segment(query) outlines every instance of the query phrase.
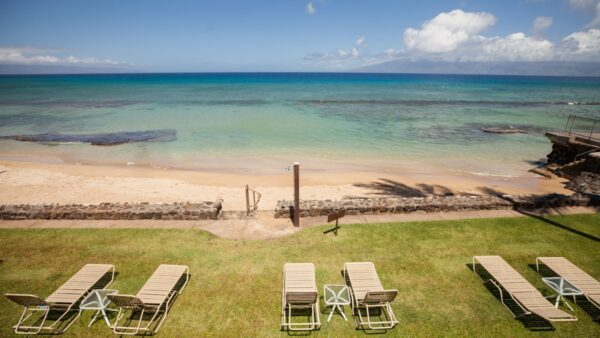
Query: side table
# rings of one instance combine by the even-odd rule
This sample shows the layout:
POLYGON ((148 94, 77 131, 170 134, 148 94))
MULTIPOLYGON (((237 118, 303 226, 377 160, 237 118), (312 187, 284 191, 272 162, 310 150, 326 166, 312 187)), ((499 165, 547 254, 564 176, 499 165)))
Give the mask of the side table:
POLYGON ((118 290, 112 289, 97 289, 90 292, 82 301, 80 305, 80 310, 92 310, 97 311, 88 326, 89 328, 101 313, 108 327, 111 327, 110 321, 109 321, 107 316, 106 311, 112 311, 116 312, 118 310, 108 308, 110 301, 105 295, 118 293, 118 290))
POLYGON ((342 306, 351 304, 350 294, 348 287, 345 285, 325 284, 324 287, 324 301, 327 306, 333 306, 328 318, 328 322, 337 309, 338 309, 343 318, 347 321, 345 314, 342 308, 342 306))

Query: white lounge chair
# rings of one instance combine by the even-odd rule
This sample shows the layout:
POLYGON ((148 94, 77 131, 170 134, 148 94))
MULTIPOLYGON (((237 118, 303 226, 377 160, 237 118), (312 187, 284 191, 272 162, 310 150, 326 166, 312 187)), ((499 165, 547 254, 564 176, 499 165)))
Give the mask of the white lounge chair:
POLYGON ((306 331, 319 329, 321 324, 318 297, 318 293, 316 284, 315 267, 313 263, 285 263, 283 273, 282 306, 282 315, 281 326, 282 330, 299 331, 306 331), (292 323, 292 315, 294 310, 306 310, 310 311, 309 320, 306 322, 292 323))
POLYGON ((29 294, 6 294, 6 297, 17 304, 24 306, 23 312, 18 322, 14 327, 15 333, 28 335, 41 333, 54 334, 60 334, 65 332, 75 321, 81 314, 78 304, 91 290, 96 285, 110 273, 110 280, 101 286, 107 286, 113 281, 114 277, 115 267, 109 264, 87 264, 76 273, 59 288, 44 300, 35 295, 29 294), (60 312, 60 316, 49 325, 45 325, 48 316, 51 311, 60 312), (76 312, 76 316, 70 319, 69 323, 64 328, 60 328, 63 319, 71 312, 76 312), (35 317, 35 320, 31 320, 32 324, 26 325, 26 321, 32 317, 35 313, 40 313, 40 317, 35 317))
POLYGON ((591 304, 600 309, 600 282, 588 274, 570 261, 563 257, 538 257, 536 260, 536 267, 539 273, 539 264, 540 262, 545 265, 557 274, 570 282, 574 286, 581 291, 591 304))
POLYGON ((394 314, 391 304, 398 294, 398 290, 394 289, 388 290, 384 289, 372 262, 351 262, 344 265, 343 273, 346 281, 350 285, 352 300, 352 311, 358 316, 357 327, 362 328, 368 328, 373 330, 390 329, 394 327, 399 323, 394 314), (383 316, 383 321, 379 315, 379 320, 373 320, 371 312, 374 309, 381 309, 383 316), (366 318, 363 317, 362 310, 366 313, 366 318))
POLYGON ((175 295, 180 294, 189 281, 189 267, 184 265, 171 265, 161 264, 155 271, 145 284, 136 295, 110 294, 106 296, 119 307, 119 312, 112 328, 115 334, 129 335, 144 334, 156 334, 166 318, 175 295), (151 318, 146 325, 142 326, 144 313, 152 313, 151 318), (137 325, 131 325, 133 318, 135 312, 139 313, 139 317, 137 325), (131 315, 126 321, 124 326, 119 325, 119 323, 129 311, 131 315), (161 312, 162 317, 153 329, 151 326, 161 312), (178 287, 181 278, 185 278, 182 285, 178 287))
POLYGON ((523 311, 523 315, 534 314, 549 321, 577 321, 576 317, 556 308, 532 285, 500 256, 473 256, 473 270, 478 277, 483 280, 480 275, 476 273, 477 262, 490 274, 492 278, 488 280, 497 288, 500 294, 500 300, 514 316, 514 314, 506 304, 503 294, 504 289, 523 311))

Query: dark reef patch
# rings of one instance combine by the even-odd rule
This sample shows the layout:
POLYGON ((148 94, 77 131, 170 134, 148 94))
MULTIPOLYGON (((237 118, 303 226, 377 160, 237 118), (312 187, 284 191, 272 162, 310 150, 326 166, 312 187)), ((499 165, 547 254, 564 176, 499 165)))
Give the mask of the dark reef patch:
POLYGON ((161 130, 138 131, 107 133, 83 134, 72 134, 50 133, 27 135, 22 135, 0 136, 0 139, 9 139, 27 142, 50 143, 70 142, 85 143, 89 143, 93 145, 109 146, 137 142, 167 142, 176 140, 176 130, 172 129, 159 129, 161 130))

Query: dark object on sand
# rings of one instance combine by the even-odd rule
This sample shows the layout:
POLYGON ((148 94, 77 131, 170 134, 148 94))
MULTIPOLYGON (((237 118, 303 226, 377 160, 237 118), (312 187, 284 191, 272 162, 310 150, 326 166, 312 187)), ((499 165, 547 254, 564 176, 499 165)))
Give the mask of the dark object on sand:
POLYGON ((481 128, 482 131, 487 133, 502 134, 526 133, 527 133, 527 131, 523 129, 515 128, 511 126, 507 127, 493 127, 481 128))
POLYGON ((1 136, 2 139, 11 139, 19 141, 47 143, 62 142, 70 142, 89 143, 93 145, 100 145, 105 146, 116 145, 135 142, 146 142, 150 141, 159 142, 168 142, 176 139, 176 130, 172 129, 162 129, 158 130, 122 132, 90 134, 72 134, 50 133, 26 135, 1 136))
POLYGON ((327 223, 334 221, 336 222, 334 228, 324 231, 323 234, 328 234, 326 233, 333 232, 337 236, 338 229, 340 229, 339 223, 339 219, 344 217, 345 215, 345 211, 346 210, 342 209, 328 215, 327 223))

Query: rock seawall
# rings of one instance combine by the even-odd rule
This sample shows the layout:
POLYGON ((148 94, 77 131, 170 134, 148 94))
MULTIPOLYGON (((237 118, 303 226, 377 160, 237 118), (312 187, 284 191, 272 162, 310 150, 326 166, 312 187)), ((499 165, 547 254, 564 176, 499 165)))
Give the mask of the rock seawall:
POLYGON ((0 205, 0 219, 7 220, 42 219, 109 220, 126 220, 149 219, 176 220, 196 220, 217 219, 221 208, 221 202, 181 203, 158 204, 140 203, 103 203, 96 205, 68 204, 68 205, 53 204, 33 205, 26 204, 10 205, 0 205))
MULTIPOLYGON (((548 207, 553 208, 571 206, 582 206, 599 205, 598 201, 585 196, 552 194, 548 195, 508 195, 498 196, 486 195, 464 196, 441 196, 398 198, 377 198, 330 200, 305 200, 300 202, 300 217, 325 216, 337 210, 345 210, 347 215, 376 214, 386 214, 422 212, 490 210, 511 209, 516 208, 531 209, 548 207)), ((285 218, 290 217, 294 201, 280 200, 277 205, 275 212, 275 218, 285 218)))

